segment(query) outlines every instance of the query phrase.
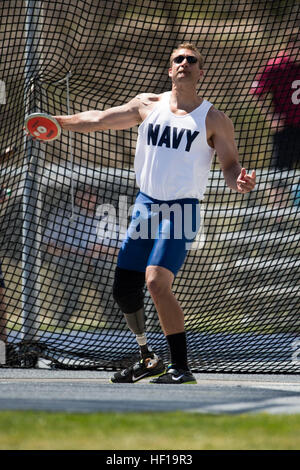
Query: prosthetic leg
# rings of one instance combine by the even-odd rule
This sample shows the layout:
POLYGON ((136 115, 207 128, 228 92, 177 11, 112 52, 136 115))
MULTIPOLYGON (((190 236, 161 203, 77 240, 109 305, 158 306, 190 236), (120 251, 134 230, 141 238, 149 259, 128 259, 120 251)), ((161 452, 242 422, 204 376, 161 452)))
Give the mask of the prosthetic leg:
POLYGON ((164 373, 165 369, 163 362, 151 349, 148 344, 145 332, 144 290, 145 278, 145 274, 141 272, 125 270, 117 267, 113 289, 113 295, 115 300, 118 304, 123 313, 129 328, 135 336, 136 340, 139 345, 141 360, 120 372, 118 372, 111 378, 111 382, 116 383, 132 383, 145 378, 158 376, 164 373))
POLYGON ((150 346, 147 343, 147 339, 145 331, 145 316, 144 307, 143 307, 133 313, 124 313, 127 324, 129 328, 135 336, 140 349, 141 357, 146 358, 150 356, 152 351, 150 346))

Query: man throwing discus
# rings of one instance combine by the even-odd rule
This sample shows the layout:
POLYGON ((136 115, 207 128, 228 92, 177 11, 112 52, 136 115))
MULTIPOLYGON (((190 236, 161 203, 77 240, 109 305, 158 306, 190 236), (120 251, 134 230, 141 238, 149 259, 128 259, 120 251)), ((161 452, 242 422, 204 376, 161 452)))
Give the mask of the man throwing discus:
POLYGON ((240 193, 247 193, 255 187, 255 170, 248 174, 239 162, 232 120, 197 93, 197 83, 203 79, 203 56, 193 44, 185 43, 179 45, 171 54, 168 72, 172 82, 172 90, 161 94, 142 93, 123 105, 102 111, 93 110, 68 116, 55 116, 62 129, 84 133, 108 130, 123 130, 139 125, 134 165, 139 191, 126 237, 119 252, 112 295, 125 316, 128 326, 136 337, 140 353, 140 361, 122 371, 115 373, 111 379, 113 383, 133 383, 144 378, 152 377, 151 382, 158 384, 197 383, 189 368, 186 336, 183 311, 172 291, 172 284, 186 257, 189 244, 195 239, 199 224, 199 201, 203 198, 213 157, 216 151, 225 180, 229 188, 240 193), (170 364, 166 370, 162 361, 148 345, 145 330, 144 303, 144 291, 145 283, 154 302, 162 329, 170 349, 170 364), (160 211, 162 206, 171 210, 160 211))

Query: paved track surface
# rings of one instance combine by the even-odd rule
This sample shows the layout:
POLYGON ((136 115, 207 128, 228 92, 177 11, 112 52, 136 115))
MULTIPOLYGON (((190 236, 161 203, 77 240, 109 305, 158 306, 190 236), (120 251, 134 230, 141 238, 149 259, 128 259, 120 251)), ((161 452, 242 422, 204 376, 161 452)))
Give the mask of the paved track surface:
POLYGON ((86 413, 112 411, 118 412, 165 411, 173 411, 180 410, 188 412, 211 413, 218 414, 223 413, 230 414, 263 412, 292 414, 300 413, 300 375, 285 375, 195 374, 198 381, 198 385, 154 385, 145 380, 135 384, 112 384, 108 381, 112 373, 93 371, 74 371, 31 369, 0 369, 0 410, 36 410, 78 412, 86 413))

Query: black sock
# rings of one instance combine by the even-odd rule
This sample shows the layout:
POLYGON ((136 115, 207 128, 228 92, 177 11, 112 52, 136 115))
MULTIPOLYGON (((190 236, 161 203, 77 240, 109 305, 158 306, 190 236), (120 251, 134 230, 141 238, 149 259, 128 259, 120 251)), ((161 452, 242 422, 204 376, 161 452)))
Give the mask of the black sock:
POLYGON ((187 360, 187 349, 186 332, 168 335, 166 337, 169 347, 171 358, 171 364, 176 368, 185 370, 189 370, 187 360))

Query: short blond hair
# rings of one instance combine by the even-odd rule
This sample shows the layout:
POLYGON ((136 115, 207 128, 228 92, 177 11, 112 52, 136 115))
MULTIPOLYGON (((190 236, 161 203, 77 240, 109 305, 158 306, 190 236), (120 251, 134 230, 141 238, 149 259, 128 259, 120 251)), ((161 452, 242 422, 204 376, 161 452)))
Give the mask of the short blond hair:
POLYGON ((172 52, 172 53, 170 57, 170 66, 172 66, 173 59, 177 51, 181 49, 187 49, 193 51, 197 56, 200 70, 201 69, 202 69, 204 65, 204 59, 202 55, 195 45, 191 43, 187 42, 186 42, 179 44, 172 52))

